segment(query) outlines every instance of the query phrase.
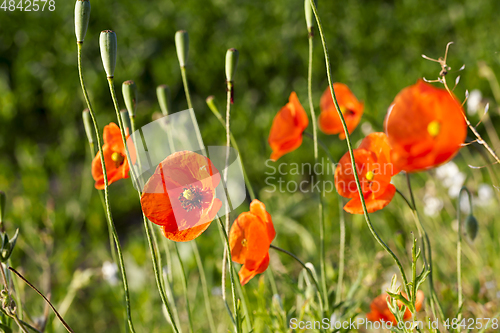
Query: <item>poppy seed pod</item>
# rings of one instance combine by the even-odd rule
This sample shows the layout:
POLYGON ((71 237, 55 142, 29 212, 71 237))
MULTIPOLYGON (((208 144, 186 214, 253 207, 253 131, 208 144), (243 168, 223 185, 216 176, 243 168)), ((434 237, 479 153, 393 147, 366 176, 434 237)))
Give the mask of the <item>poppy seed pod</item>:
POLYGON ((94 141, 92 133, 92 128, 90 116, 90 113, 88 109, 85 109, 82 113, 83 122, 86 135, 90 145, 91 144, 94 142, 94 141))
POLYGON ((237 67, 239 55, 239 53, 235 48, 227 49, 225 65, 226 77, 227 82, 233 82, 233 77, 237 67))
POLYGON ((90 0, 77 0, 75 6, 75 32, 78 43, 83 43, 87 31, 90 15, 91 9, 90 0))
POLYGON ((110 30, 106 30, 101 32, 100 37, 100 48, 101 56, 103 64, 107 77, 110 78, 114 77, 114 71, 116 66, 117 48, 117 37, 115 32, 110 30))
POLYGON ((0 223, 2 223, 4 219, 5 210, 6 196, 4 192, 2 191, 0 191, 0 223))
POLYGON ((168 86, 164 84, 159 86, 158 86, 156 90, 157 96, 158 101, 162 112, 164 116, 167 116, 169 113, 171 102, 171 92, 169 86, 168 86))
POLYGON ((189 37, 187 31, 183 30, 181 30, 176 32, 175 37, 175 42, 178 59, 181 67, 185 67, 186 66, 189 48, 189 37))
POLYGON ((137 87, 134 81, 130 80, 123 82, 122 87, 122 92, 126 107, 129 113, 130 117, 134 117, 136 112, 137 106, 136 107, 137 95, 137 87))
POLYGON ((468 237, 472 240, 473 240, 476 238, 478 230, 478 223, 476 219, 473 215, 469 215, 466 220, 465 223, 465 230, 468 237))

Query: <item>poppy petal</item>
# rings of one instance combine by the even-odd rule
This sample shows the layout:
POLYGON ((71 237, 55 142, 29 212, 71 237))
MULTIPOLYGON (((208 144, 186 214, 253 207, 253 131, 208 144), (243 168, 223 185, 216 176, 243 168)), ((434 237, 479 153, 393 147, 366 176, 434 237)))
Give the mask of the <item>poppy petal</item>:
MULTIPOLYGON (((365 196, 365 202, 368 214, 382 209, 388 205, 396 193, 396 189, 394 185, 389 184, 386 188, 384 192, 377 196, 370 194, 367 196, 365 196)), ((363 214, 363 211, 361 201, 359 197, 351 199, 344 207, 344 210, 349 213, 354 214, 363 214)))

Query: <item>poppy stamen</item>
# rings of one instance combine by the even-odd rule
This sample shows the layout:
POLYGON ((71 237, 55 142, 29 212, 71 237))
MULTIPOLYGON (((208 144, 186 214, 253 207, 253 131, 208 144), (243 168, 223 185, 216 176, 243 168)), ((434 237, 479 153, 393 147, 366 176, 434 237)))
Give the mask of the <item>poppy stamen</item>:
POLYGON ((435 120, 428 124, 427 129, 428 133, 433 137, 435 137, 439 134, 441 126, 439 122, 435 120))
POLYGON ((372 171, 368 171, 365 176, 368 181, 371 182, 374 178, 374 173, 372 171))
POLYGON ((245 247, 247 246, 248 242, 246 239, 243 239, 241 242, 242 246, 245 247))
POLYGON ((125 158, 124 157, 121 153, 117 152, 113 152, 113 154, 111 156, 112 161, 115 162, 115 163, 117 167, 123 164, 125 158))
POLYGON ((184 188, 182 193, 180 194, 178 199, 181 203, 183 209, 184 208, 188 212, 195 208, 201 209, 202 205, 202 198, 203 198, 201 189, 190 184, 188 188, 184 188))

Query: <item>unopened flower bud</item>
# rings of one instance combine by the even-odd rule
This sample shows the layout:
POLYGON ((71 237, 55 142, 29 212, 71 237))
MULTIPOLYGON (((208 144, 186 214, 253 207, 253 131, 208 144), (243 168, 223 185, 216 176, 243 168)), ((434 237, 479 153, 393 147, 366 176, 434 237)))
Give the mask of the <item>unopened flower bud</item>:
POLYGON ((13 237, 9 240, 7 233, 4 233, 0 235, 2 246, 0 252, 0 261, 3 262, 7 262, 11 255, 15 247, 16 243, 19 233, 19 229, 17 229, 13 237))
POLYGON ((168 86, 163 84, 163 85, 158 86, 156 90, 157 96, 158 101, 162 112, 164 116, 166 116, 170 113, 171 97, 171 92, 169 87, 168 86))
POLYGON ((233 77, 237 67, 239 55, 239 52, 234 48, 230 48, 232 49, 227 50, 226 57, 225 65, 226 75, 226 79, 229 83, 233 81, 233 77))
POLYGON ((78 43, 83 43, 87 30, 90 16, 91 9, 90 0, 77 0, 75 6, 75 32, 78 43))
POLYGON ((0 222, 1 224, 4 220, 5 209, 6 197, 5 193, 2 191, 0 191, 0 222))
POLYGON ((89 144, 93 144, 94 141, 92 133, 92 127, 90 113, 88 109, 85 109, 82 113, 82 115, 84 126, 85 131, 89 144))
POLYGON ((130 117, 134 117, 136 112, 137 106, 136 104, 137 100, 137 87, 134 81, 130 80, 123 82, 122 87, 122 92, 126 107, 129 113, 130 117))
POLYGON ((177 54, 179 61, 181 67, 185 67, 187 62, 188 53, 189 47, 189 37, 187 31, 183 30, 181 30, 176 32, 175 37, 175 42, 177 54))
POLYGON ((473 215, 469 215, 466 219, 465 224, 465 230, 468 237, 472 240, 473 240, 476 238, 478 230, 478 223, 476 219, 473 215))
POLYGON ((311 5, 310 0, 305 0, 304 4, 305 12, 305 16, 307 28, 310 34, 312 32, 313 24, 313 11, 311 5))
POLYGON ((114 73, 116 65, 117 49, 117 37, 115 32, 110 30, 106 30, 101 32, 100 37, 100 48, 101 56, 103 64, 107 77, 110 78, 114 77, 114 73))

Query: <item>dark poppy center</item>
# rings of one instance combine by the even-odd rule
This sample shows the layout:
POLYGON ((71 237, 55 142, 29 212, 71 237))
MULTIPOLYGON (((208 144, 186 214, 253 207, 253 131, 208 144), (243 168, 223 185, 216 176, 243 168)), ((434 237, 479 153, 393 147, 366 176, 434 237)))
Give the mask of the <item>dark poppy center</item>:
POLYGON ((183 192, 180 194, 178 198, 181 204, 182 208, 189 212, 190 211, 196 208, 200 209, 202 206, 202 199, 203 197, 201 189, 192 185, 187 186, 189 187, 183 188, 183 192))
POLYGON ((122 165, 125 159, 125 158, 121 153, 117 152, 113 152, 113 154, 111 156, 112 161, 116 163, 115 164, 117 167, 122 165))

